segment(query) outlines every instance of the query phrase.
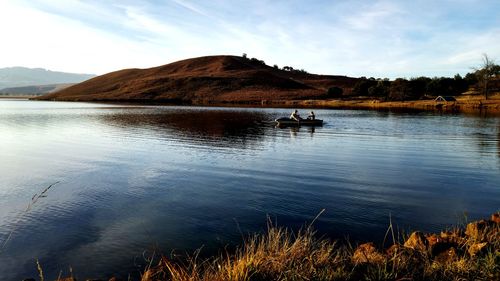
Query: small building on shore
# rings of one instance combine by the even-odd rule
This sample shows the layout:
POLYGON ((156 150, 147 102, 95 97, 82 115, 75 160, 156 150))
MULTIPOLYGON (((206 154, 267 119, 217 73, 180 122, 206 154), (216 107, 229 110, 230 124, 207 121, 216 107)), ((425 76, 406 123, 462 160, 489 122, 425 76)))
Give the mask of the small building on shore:
POLYGON ((434 100, 437 102, 456 102, 456 99, 452 96, 439 96, 434 100))

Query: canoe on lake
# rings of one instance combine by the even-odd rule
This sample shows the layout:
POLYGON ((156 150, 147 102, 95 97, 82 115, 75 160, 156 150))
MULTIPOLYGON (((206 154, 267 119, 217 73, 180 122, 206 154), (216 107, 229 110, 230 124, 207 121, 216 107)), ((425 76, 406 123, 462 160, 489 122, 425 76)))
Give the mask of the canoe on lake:
POLYGON ((278 126, 322 126, 323 124, 323 120, 319 119, 309 120, 311 119, 302 119, 299 121, 294 120, 289 118, 283 117, 284 118, 279 118, 275 120, 278 126))

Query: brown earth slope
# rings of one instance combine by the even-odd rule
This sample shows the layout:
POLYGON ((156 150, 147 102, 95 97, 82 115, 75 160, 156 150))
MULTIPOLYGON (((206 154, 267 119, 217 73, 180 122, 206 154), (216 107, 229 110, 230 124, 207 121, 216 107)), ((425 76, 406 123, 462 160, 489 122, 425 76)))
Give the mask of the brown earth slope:
POLYGON ((184 60, 161 66, 147 69, 126 69, 99 76, 54 93, 38 98, 48 100, 89 101, 149 101, 197 104, 234 103, 258 103, 271 100, 292 100, 324 98, 328 88, 334 86, 342 87, 345 93, 350 92, 357 79, 344 76, 335 76, 317 75, 294 71, 286 71, 268 66, 258 61, 236 56, 209 56, 184 60))

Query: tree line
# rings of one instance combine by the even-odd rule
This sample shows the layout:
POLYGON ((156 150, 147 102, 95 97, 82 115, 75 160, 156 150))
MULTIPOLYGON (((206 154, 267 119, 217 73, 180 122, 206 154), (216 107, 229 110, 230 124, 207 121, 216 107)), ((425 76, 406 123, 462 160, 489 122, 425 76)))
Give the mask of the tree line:
MULTIPOLYGON (((500 65, 495 64, 487 55, 483 55, 483 62, 480 67, 474 68, 473 72, 467 73, 463 78, 460 74, 456 74, 453 78, 447 77, 436 77, 430 78, 425 76, 408 79, 402 78, 398 78, 392 81, 386 78, 380 79, 361 77, 352 89, 351 96, 364 96, 375 97, 389 101, 400 101, 433 98, 437 96, 457 96, 469 90, 473 90, 477 93, 482 93, 487 100, 492 91, 499 90, 500 78, 500 65)), ((328 89, 327 95, 333 98, 345 96, 342 89, 338 87, 333 87, 328 89)))
MULTIPOLYGON (((291 66, 283 66, 281 69, 276 63, 275 65, 274 63, 273 68, 280 70, 297 73, 308 74, 309 74, 306 70, 302 69, 296 69, 291 66)), ((248 56, 246 53, 243 53, 242 56, 243 58, 248 60, 251 62, 262 65, 266 65, 265 61, 264 60, 260 60, 254 57, 250 58, 248 56)))
MULTIPOLYGON (((432 78, 423 76, 408 79, 404 78, 397 78, 392 81, 387 78, 382 79, 370 77, 371 78, 360 77, 353 87, 351 93, 347 95, 343 89, 339 87, 332 87, 327 90, 326 96, 330 98, 353 97, 375 97, 387 101, 400 101, 426 99, 434 98, 437 96, 456 96, 470 90, 483 94, 487 100, 491 92, 500 90, 500 65, 496 64, 488 55, 483 54, 482 59, 482 64, 478 67, 473 68, 473 71, 468 73, 463 77, 457 73, 453 78, 449 77, 434 77, 432 78)), ((280 68, 274 63, 273 68, 285 71, 298 73, 309 74, 303 69, 295 69, 290 66, 284 66, 280 68)), ((265 61, 254 58, 248 58, 247 54, 243 53, 242 57, 254 63, 262 65, 266 65, 265 61)))
POLYGON ((469 86, 473 85, 478 82, 475 76, 469 74, 464 78, 457 74, 454 78, 444 77, 436 77, 432 78, 426 77, 419 77, 410 79, 398 78, 392 81, 388 79, 378 79, 361 77, 354 86, 351 93, 354 96, 367 96, 383 98, 387 100, 396 100, 398 101, 422 99, 427 97, 444 96, 456 96, 468 90, 469 86))

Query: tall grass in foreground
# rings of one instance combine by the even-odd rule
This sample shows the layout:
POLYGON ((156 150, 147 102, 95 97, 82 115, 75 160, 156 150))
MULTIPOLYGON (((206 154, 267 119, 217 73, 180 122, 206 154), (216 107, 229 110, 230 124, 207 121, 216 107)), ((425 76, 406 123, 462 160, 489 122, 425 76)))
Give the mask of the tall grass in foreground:
POLYGON ((500 224, 492 215, 492 220, 475 222, 468 225, 466 230, 460 229, 434 234, 412 233, 405 241, 396 243, 384 251, 379 251, 371 242, 361 245, 355 249, 349 245, 341 244, 317 237, 310 226, 296 233, 284 228, 269 225, 267 233, 250 237, 232 254, 227 253, 207 260, 198 261, 196 257, 182 261, 173 261, 164 256, 160 260, 158 265, 147 267, 140 281, 170 280, 174 281, 273 280, 481 280, 500 280, 500 224))

